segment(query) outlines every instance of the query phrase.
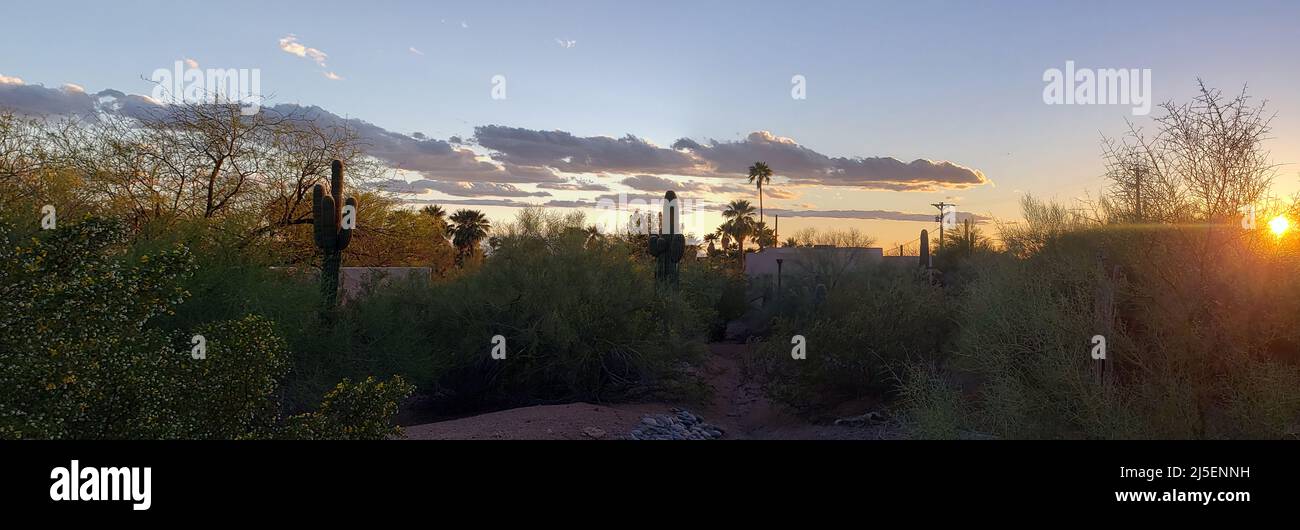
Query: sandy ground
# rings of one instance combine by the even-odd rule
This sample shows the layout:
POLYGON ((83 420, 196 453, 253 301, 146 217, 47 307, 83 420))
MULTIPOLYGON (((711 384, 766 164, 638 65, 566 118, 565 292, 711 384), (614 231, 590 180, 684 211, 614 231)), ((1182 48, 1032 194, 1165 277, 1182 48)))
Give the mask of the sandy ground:
MULTIPOLYGON (((644 415, 668 413, 671 408, 678 407, 693 411, 707 422, 725 429, 724 439, 887 439, 901 436, 896 428, 883 425, 861 427, 813 424, 772 403, 763 395, 761 383, 744 378, 740 360, 748 345, 732 343, 716 343, 709 345, 712 355, 705 362, 703 376, 714 389, 713 399, 709 404, 673 403, 653 403, 602 405, 582 403, 525 407, 451 420, 406 426, 407 439, 502 440, 544 440, 623 439, 637 426, 644 415)), ((858 415, 871 409, 870 403, 849 404, 844 416, 858 415)))

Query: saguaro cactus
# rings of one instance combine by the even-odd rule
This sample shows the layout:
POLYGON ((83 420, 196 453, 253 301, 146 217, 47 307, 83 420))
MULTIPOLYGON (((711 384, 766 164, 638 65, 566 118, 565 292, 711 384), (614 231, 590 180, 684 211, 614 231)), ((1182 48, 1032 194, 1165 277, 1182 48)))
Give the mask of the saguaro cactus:
POLYGON ((919 267, 923 269, 930 269, 932 266, 929 246, 928 231, 923 229, 920 236, 919 267))
POLYGON ((354 197, 343 199, 343 168, 341 160, 333 160, 331 167, 331 181, 328 195, 321 184, 316 184, 313 188, 313 220, 315 245, 323 251, 321 279, 322 292, 326 306, 331 308, 337 300, 342 252, 350 242, 357 212, 357 203, 354 197), (350 207, 350 216, 345 219, 344 210, 345 206, 350 207))
POLYGON ((679 206, 674 192, 670 190, 665 193, 664 213, 658 235, 650 234, 648 244, 649 253, 656 258, 655 276, 657 281, 669 283, 675 285, 678 281, 678 265, 685 252, 685 238, 683 234, 676 233, 679 217, 679 206), (668 232, 664 234, 664 225, 668 226, 668 232))

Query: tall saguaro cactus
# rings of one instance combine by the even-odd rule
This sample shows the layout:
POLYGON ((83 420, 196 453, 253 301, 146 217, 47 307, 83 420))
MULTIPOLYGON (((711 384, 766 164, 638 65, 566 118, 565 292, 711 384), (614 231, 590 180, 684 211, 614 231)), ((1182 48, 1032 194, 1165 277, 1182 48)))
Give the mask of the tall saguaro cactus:
POLYGON ((664 202, 665 214, 662 219, 659 234, 649 234, 648 250, 656 259, 655 277, 658 282, 676 286, 678 280, 678 264, 681 260, 685 251, 685 238, 683 234, 677 233, 677 229, 680 217, 679 204, 676 200, 676 194, 671 190, 666 192, 664 202), (663 232, 665 225, 668 229, 667 233, 663 232))
POLYGON ((930 255, 928 232, 929 231, 922 229, 920 236, 919 267, 923 269, 928 269, 932 268, 932 263, 930 255))
POLYGON ((321 184, 316 184, 313 188, 313 220, 315 245, 323 251, 321 286, 326 307, 333 307, 337 300, 342 252, 350 242, 357 212, 357 203, 354 197, 343 198, 343 166, 341 161, 333 160, 331 166, 331 177, 329 194, 321 184), (349 216, 345 217, 344 206, 350 207, 349 216))

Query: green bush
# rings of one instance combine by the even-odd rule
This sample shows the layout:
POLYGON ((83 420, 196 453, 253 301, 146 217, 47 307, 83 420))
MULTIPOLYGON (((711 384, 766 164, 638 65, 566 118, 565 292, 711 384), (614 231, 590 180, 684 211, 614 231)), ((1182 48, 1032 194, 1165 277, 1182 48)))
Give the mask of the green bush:
MULTIPOLYGON (((966 428, 1013 438, 1295 438, 1300 424, 1300 331, 1294 323, 1300 307, 1297 261, 1280 243, 1258 240, 1229 229, 1192 227, 1116 228, 1061 233, 1022 259, 1002 256, 975 263, 976 278, 967 286, 958 305, 959 328, 949 369, 977 381, 977 397, 959 423, 966 428), (1105 334, 1111 367, 1109 382, 1099 382, 1091 355, 1091 336, 1105 334), (1098 319, 1099 283, 1113 272, 1114 319, 1108 326, 1098 319)), ((910 410, 914 417, 929 413, 925 398, 910 410)))
POLYGON ((958 439, 967 411, 967 403, 956 384, 952 381, 932 363, 921 361, 906 362, 899 392, 899 408, 908 412, 909 436, 916 439, 958 439))
POLYGON ((810 277, 793 277, 784 283, 778 312, 769 337, 750 357, 750 366, 768 380, 768 389, 773 397, 795 408, 808 412, 822 411, 856 398, 891 393, 896 389, 900 371, 907 361, 939 359, 950 326, 940 288, 929 285, 910 270, 879 266, 844 272, 833 277, 823 276, 821 281, 829 281, 824 301, 817 302, 817 279, 810 277), (806 339, 806 359, 794 360, 791 354, 791 339, 800 334, 806 339))
POLYGON ((403 431, 389 421, 397 412, 397 403, 409 396, 415 389, 400 377, 395 377, 388 381, 379 381, 371 376, 355 384, 346 378, 325 395, 320 407, 315 411, 289 417, 284 436, 301 439, 343 439, 354 440, 377 439, 400 436, 403 431))
MULTIPOLYGON (((0 438, 260 438, 280 436, 284 426, 277 397, 279 383, 289 368, 285 343, 265 317, 253 316, 196 325, 190 330, 168 332, 154 322, 163 315, 172 315, 190 294, 180 284, 194 271, 193 259, 185 245, 159 251, 130 253, 123 231, 113 222, 89 219, 37 234, 21 233, 9 223, 0 221, 0 361, 0 438), (193 335, 202 335, 204 358, 195 358, 193 335)), ((388 408, 348 406, 311 424, 319 433, 376 433, 375 422, 387 423, 392 417, 358 416, 353 413, 380 413, 388 408)), ((373 397, 394 406, 397 393, 381 387, 373 397)))
POLYGON ((705 260, 684 260, 681 268, 680 291, 690 306, 695 309, 708 325, 707 331, 709 340, 717 341, 724 339, 727 323, 742 317, 748 308, 745 298, 746 280, 743 274, 724 262, 705 260))
POLYGON ((403 374, 434 398, 445 413, 522 404, 626 398, 660 392, 694 392, 688 381, 681 380, 679 367, 700 357, 708 324, 714 319, 714 300, 694 299, 683 289, 677 291, 655 286, 649 259, 616 237, 595 238, 582 230, 581 221, 526 211, 515 224, 495 227, 496 249, 476 270, 431 286, 393 284, 345 306, 332 339, 335 348, 320 358, 347 360, 329 361, 344 374, 403 374), (494 361, 490 355, 495 335, 503 336, 509 362, 494 361))

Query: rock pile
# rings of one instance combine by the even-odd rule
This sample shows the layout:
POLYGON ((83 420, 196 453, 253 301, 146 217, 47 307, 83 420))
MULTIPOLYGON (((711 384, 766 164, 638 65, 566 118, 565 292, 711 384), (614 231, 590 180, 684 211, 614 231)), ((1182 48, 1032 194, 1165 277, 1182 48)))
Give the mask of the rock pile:
POLYGON ((630 433, 629 438, 636 440, 704 440, 721 438, 725 433, 721 428, 704 422, 702 418, 686 410, 673 408, 670 414, 652 415, 647 415, 643 417, 640 425, 630 433))

